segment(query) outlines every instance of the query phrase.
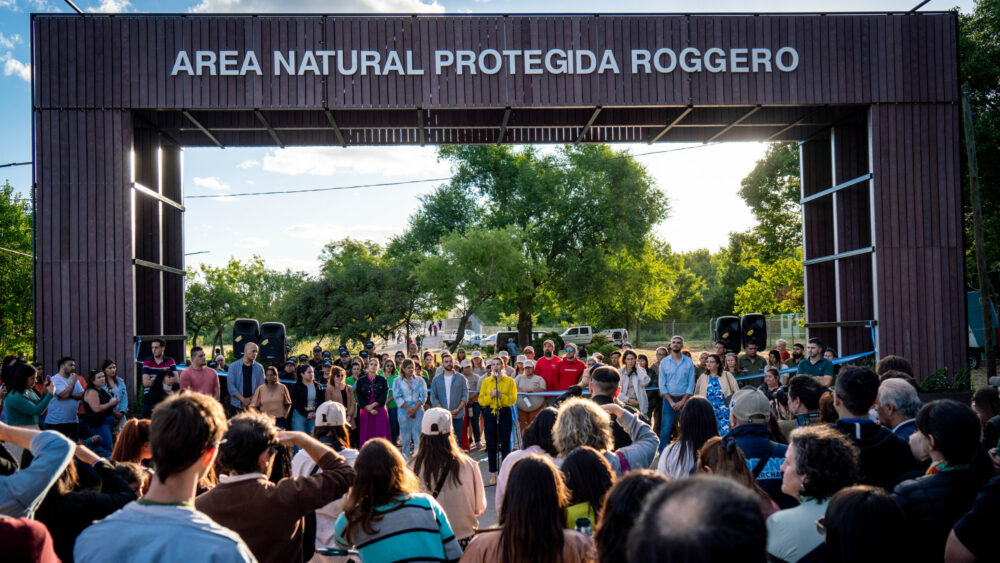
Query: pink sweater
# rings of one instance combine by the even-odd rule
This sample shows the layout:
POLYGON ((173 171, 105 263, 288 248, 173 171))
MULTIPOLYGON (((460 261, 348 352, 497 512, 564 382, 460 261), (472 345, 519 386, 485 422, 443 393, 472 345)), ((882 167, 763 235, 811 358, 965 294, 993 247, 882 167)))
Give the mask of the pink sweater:
POLYGON ((549 456, 542 448, 536 445, 533 445, 525 449, 515 451, 504 458, 498 475, 496 487, 495 505, 497 514, 499 514, 502 504, 509 475, 512 467, 520 460, 529 455, 534 454, 548 457, 557 467, 561 467, 561 459, 549 456))

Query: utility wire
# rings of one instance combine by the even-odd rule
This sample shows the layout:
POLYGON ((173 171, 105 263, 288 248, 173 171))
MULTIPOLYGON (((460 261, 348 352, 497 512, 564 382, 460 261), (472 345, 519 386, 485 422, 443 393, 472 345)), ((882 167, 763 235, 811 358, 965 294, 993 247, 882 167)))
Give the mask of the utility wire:
POLYGON ((14 162, 2 164, 0 164, 0 168, 3 168, 17 166, 30 165, 32 161, 26 161, 24 162, 14 162))
MULTIPOLYGON (((227 193, 186 196, 185 199, 222 199, 234 197, 242 197, 306 193, 347 190, 378 187, 387 187, 432 182, 448 181, 453 177, 441 177, 416 180, 332 187, 280 190, 261 192, 227 193)), ((647 156, 696 149, 721 144, 720 142, 715 142, 677 148, 634 154, 621 155, 612 158, 618 159, 647 156)))
POLYGON ((33 255, 19 251, 10 249, 4 247, 0 247, 0 251, 4 251, 18 255, 24 256, 29 258, 33 258, 33 255))

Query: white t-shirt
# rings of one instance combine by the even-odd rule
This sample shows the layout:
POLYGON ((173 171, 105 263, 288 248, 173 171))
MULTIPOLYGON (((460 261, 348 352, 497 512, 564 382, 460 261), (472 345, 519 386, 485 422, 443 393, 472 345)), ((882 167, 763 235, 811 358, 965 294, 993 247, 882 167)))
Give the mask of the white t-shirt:
POLYGON ((447 374, 443 375, 446 394, 446 400, 443 408, 450 410, 450 403, 451 405, 450 396, 450 390, 452 381, 454 376, 454 371, 451 375, 447 374))
POLYGON ((56 395, 49 404, 47 413, 45 419, 45 423, 56 424, 78 423, 77 413, 80 401, 71 397, 67 399, 59 399, 58 394, 64 390, 70 385, 74 385, 73 394, 82 394, 84 391, 75 374, 69 378, 62 377, 59 373, 51 376, 54 386, 54 394, 56 395))

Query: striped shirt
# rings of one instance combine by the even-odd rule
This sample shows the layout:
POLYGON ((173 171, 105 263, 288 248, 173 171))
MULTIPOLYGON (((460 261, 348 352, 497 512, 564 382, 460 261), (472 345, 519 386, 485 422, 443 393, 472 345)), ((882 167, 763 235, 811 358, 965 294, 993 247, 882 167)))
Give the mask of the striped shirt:
POLYGON ((356 546, 363 561, 457 561, 461 558, 462 552, 443 509, 431 495, 416 493, 402 498, 395 502, 376 508, 376 512, 383 515, 382 519, 372 524, 375 534, 368 534, 359 527, 355 533, 359 536, 349 539, 344 536, 347 525, 346 515, 342 513, 335 523, 335 541, 344 548, 356 546))

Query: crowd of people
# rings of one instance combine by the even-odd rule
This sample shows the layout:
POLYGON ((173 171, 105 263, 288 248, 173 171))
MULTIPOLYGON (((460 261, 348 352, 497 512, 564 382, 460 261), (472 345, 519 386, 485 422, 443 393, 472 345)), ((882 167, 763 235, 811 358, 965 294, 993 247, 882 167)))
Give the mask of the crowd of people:
POLYGON ((185 367, 165 355, 165 342, 154 341, 133 398, 110 360, 80 376, 74 358, 61 358, 50 377, 33 364, 9 357, 4 360, 0 443, 0 550, 3 561, 398 561, 782 561, 992 561, 992 532, 1000 518, 1000 397, 994 387, 979 388, 970 405, 947 399, 921 403, 912 367, 903 357, 885 356, 874 366, 843 364, 817 339, 760 353, 752 342, 741 355, 722 341, 695 361, 679 336, 648 356, 626 345, 606 359, 598 353, 582 358, 576 345, 545 341, 537 359, 532 346, 490 357, 466 350, 377 352, 371 341, 355 356, 342 346, 336 359, 319 347, 276 367, 259 364, 254 342, 229 366, 195 346, 185 367), (480 530, 490 486, 499 523, 480 530), (488 480, 471 455, 485 449, 488 480))

